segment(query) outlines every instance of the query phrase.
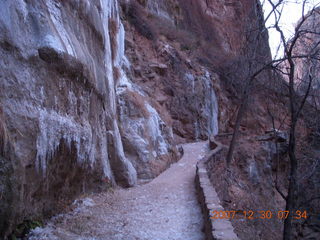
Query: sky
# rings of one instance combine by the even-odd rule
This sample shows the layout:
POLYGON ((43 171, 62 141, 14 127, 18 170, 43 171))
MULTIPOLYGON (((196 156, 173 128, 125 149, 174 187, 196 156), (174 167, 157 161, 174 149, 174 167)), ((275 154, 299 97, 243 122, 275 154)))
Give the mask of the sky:
MULTIPOLYGON (((284 0, 285 4, 278 8, 279 10, 283 10, 280 18, 279 25, 283 31, 287 40, 294 34, 294 29, 295 25, 302 16, 302 12, 303 0, 284 0)), ((274 24, 275 20, 274 16, 271 16, 266 23, 266 27, 268 28, 269 34, 269 42, 273 58, 279 57, 283 54, 281 50, 277 52, 278 47, 280 42, 280 36, 278 32, 272 27, 274 24)), ((272 8, 268 0, 261 0, 263 7, 265 18, 266 18, 272 9, 272 8)), ((308 0, 304 12, 306 13, 314 6, 320 6, 320 0, 308 0)), ((279 2, 279 0, 272 0, 273 4, 279 2)))

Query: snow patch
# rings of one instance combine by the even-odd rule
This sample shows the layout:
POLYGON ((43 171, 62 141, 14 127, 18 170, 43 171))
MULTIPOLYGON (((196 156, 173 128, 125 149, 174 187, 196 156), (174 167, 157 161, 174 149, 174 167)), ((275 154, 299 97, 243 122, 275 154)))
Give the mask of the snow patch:
POLYGON ((62 240, 54 234, 55 230, 53 227, 48 226, 44 228, 42 228, 38 227, 31 231, 31 233, 29 235, 28 240, 40 240, 38 239, 45 240, 62 240))
POLYGON ((92 199, 88 197, 83 199, 78 199, 73 202, 73 206, 74 205, 78 207, 83 207, 81 206, 88 207, 92 207, 96 205, 93 200, 94 199, 92 199))

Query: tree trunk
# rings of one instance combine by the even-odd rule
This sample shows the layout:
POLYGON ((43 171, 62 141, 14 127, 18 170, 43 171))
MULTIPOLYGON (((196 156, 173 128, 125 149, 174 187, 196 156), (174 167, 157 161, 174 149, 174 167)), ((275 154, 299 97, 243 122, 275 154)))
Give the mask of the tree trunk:
POLYGON ((226 158, 227 168, 228 170, 230 167, 230 166, 232 159, 234 150, 239 132, 240 125, 244 114, 247 103, 248 96, 245 96, 245 98, 242 102, 240 106, 238 111, 236 120, 233 134, 232 135, 232 139, 229 148, 228 153, 226 158))
POLYGON ((286 211, 289 211, 289 215, 287 219, 285 219, 284 223, 283 240, 290 240, 291 238, 293 225, 292 227, 292 217, 294 214, 296 205, 297 179, 297 166, 298 168, 295 152, 295 128, 296 124, 295 120, 292 124, 290 131, 289 147, 289 151, 290 167, 291 167, 290 171, 289 184, 288 193, 286 201, 286 211))

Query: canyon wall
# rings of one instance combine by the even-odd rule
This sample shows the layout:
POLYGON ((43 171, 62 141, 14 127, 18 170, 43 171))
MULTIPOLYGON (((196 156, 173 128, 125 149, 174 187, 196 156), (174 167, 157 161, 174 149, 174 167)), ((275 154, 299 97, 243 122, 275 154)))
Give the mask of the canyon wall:
MULTIPOLYGON (((258 1, 252 0, 231 1, 157 0, 63 0, 5 0, 0 3, 0 79, 0 205, 0 235, 8 234, 16 224, 29 219, 44 219, 59 211, 68 203, 82 193, 106 190, 116 184, 127 187, 134 186, 139 179, 151 179, 159 174, 179 158, 178 144, 207 138, 211 135, 230 131, 234 124, 235 113, 252 55, 261 57, 254 62, 263 62, 271 58, 266 33, 261 37, 247 32, 261 26, 261 7, 258 1)), ((262 104, 253 104, 241 127, 242 131, 262 132, 269 127, 262 104)), ((255 103, 256 96, 251 101, 255 103)))
MULTIPOLYGON (((305 15, 305 19, 300 19, 297 24, 303 21, 301 28, 301 35, 295 45, 293 50, 295 55, 301 55, 317 57, 319 54, 319 45, 320 35, 319 37, 320 29, 319 25, 320 19, 320 9, 318 6, 314 11, 310 12, 305 15)), ((319 89, 320 85, 319 78, 320 74, 319 65, 319 61, 316 59, 311 59, 306 57, 304 58, 296 59, 294 60, 297 66, 297 69, 295 77, 297 82, 297 86, 300 87, 298 84, 302 82, 301 86, 302 90, 306 90, 307 86, 309 74, 313 76, 314 80, 312 83, 312 89, 314 90, 319 89)), ((319 105, 319 98, 316 102, 317 105, 319 105)), ((315 92, 314 95, 315 95, 319 92, 315 92)))
POLYGON ((124 29, 120 19, 118 1, 30 1, 1 1, 0 20, 1 87, 0 96, 1 121, 0 202, 0 223, 1 235, 9 233, 14 225, 28 219, 35 219, 50 216, 70 200, 82 193, 106 189, 115 183, 125 186, 136 185, 137 177, 152 178, 168 167, 170 163, 177 160, 177 151, 173 141, 172 128, 162 120, 157 111, 145 100, 144 93, 126 77, 125 69, 130 68, 130 64, 124 55, 124 29))

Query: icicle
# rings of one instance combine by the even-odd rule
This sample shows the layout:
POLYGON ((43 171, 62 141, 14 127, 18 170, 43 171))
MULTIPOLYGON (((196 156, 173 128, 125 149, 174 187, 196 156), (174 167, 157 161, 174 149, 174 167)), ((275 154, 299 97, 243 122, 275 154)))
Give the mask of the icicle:
POLYGON ((92 142, 92 134, 91 127, 87 121, 81 124, 75 122, 71 116, 63 116, 55 111, 51 110, 49 112, 43 109, 38 110, 40 114, 39 119, 39 128, 40 132, 37 139, 36 146, 37 151, 36 162, 36 166, 38 170, 44 174, 46 173, 47 165, 47 160, 53 157, 53 155, 58 148, 60 143, 61 139, 64 140, 68 147, 71 148, 71 144, 75 144, 77 161, 82 162, 87 159, 91 162, 95 161, 94 160, 94 150, 92 142), (88 158, 91 157, 92 159, 88 158))

